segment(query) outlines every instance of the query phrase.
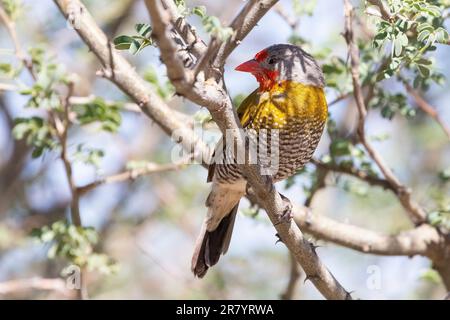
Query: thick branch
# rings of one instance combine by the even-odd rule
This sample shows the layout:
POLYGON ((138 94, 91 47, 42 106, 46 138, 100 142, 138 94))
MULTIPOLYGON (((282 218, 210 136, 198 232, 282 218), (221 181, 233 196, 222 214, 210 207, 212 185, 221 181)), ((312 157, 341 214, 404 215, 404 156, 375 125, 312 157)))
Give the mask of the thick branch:
POLYGON ((434 251, 430 249, 430 244, 434 243, 436 244, 441 242, 440 236, 437 230, 429 225, 424 224, 414 229, 403 232, 399 234, 390 236, 381 234, 367 229, 339 222, 321 215, 310 214, 310 211, 302 208, 295 208, 294 213, 294 220, 302 227, 304 231, 318 238, 338 244, 361 252, 382 255, 398 255, 411 256, 415 255, 430 256, 434 251))
POLYGON ((194 158, 200 163, 209 155, 209 151, 203 143, 184 122, 180 120, 161 98, 157 95, 137 73, 133 67, 116 51, 108 40, 106 36, 97 25, 95 21, 81 2, 77 0, 54 0, 64 15, 68 19, 76 19, 76 31, 82 39, 101 62, 105 69, 103 75, 118 86, 124 92, 141 108, 143 112, 159 125, 167 134, 172 136, 187 150, 194 153, 194 158), (201 153, 205 150, 205 156, 201 153))
MULTIPOLYGON (((206 150, 202 143, 183 122, 176 119, 169 108, 151 89, 147 88, 145 83, 136 73, 129 63, 114 50, 85 8, 78 0, 54 0, 67 18, 75 12, 82 12, 77 18, 77 31, 81 38, 86 43, 107 69, 106 76, 132 98, 146 114, 156 122, 169 135, 177 131, 182 138, 180 142, 188 151, 195 145, 197 150, 206 150), (69 2, 73 4, 71 13, 68 7, 69 2)), ((289 224, 277 225, 277 230, 288 247, 293 253, 297 261, 300 261, 308 276, 326 297, 335 298, 345 298, 349 296, 320 262, 313 249, 303 236, 298 229, 289 224)), ((271 202, 272 206, 268 205, 266 208, 271 218, 275 217, 274 213, 280 202, 273 201, 274 194, 272 191, 266 201, 262 201, 263 207, 267 202, 271 202)), ((309 228, 307 223, 304 223, 305 228, 309 228)), ((227 108, 227 102, 222 107, 227 108)), ((345 244, 344 239, 340 243, 345 244)), ((263 196, 266 195, 263 189, 263 196)), ((428 240, 424 239, 424 244, 428 240)))
MULTIPOLYGON (((280 223, 279 218, 285 209, 285 204, 272 184, 260 175, 258 166, 250 165, 242 165, 243 172, 259 201, 268 214, 282 240, 302 266, 307 276, 324 296, 328 299, 350 299, 350 295, 338 282, 322 263, 316 254, 314 248, 303 236, 300 230, 293 221, 286 223, 280 223)), ((194 102, 207 107, 224 135, 228 129, 237 145, 245 145, 241 126, 230 98, 224 88, 214 81, 196 82, 189 88, 185 85, 190 82, 177 77, 182 74, 179 69, 182 63, 167 65, 168 75, 178 91, 194 102)), ((169 14, 158 1, 145 0, 152 20, 154 36, 160 48, 163 62, 174 61, 177 49, 170 36, 169 24, 170 18, 169 14)), ((235 46, 232 42, 224 46, 225 52, 222 56, 226 58, 235 46)), ((271 7, 264 7, 264 0, 257 3, 264 13, 271 7)), ((243 27, 244 32, 242 38, 252 29, 243 27)), ((234 21, 240 21, 240 17, 246 22, 246 18, 242 14, 234 21)), ((251 16, 252 9, 248 5, 249 11, 242 10, 251 16)), ((250 5, 256 2, 252 1, 250 5)))

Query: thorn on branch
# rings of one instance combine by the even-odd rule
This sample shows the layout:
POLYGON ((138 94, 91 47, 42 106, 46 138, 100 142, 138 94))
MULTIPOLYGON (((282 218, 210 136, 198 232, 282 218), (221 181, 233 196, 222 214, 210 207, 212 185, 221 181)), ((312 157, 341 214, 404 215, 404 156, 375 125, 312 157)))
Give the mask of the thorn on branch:
POLYGON ((321 247, 323 247, 319 245, 315 245, 313 242, 309 241, 308 240, 309 246, 310 244, 311 249, 314 253, 315 254, 317 255, 316 249, 321 247))
POLYGON ((283 242, 279 234, 277 233, 274 235, 278 238, 277 239, 275 243, 275 245, 279 243, 283 243, 283 242))
POLYGON ((320 280, 320 277, 317 275, 306 275, 306 276, 303 283, 306 283, 306 281, 319 280, 320 280))

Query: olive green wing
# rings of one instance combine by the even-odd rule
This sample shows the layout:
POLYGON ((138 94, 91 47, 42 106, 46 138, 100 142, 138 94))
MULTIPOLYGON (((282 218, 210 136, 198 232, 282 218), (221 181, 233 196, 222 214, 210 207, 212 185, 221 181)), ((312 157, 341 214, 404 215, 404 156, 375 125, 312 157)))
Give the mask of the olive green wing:
POLYGON ((237 109, 237 113, 242 126, 245 127, 247 126, 250 120, 254 114, 256 110, 258 103, 259 99, 258 98, 258 89, 254 91, 248 96, 243 100, 237 109))

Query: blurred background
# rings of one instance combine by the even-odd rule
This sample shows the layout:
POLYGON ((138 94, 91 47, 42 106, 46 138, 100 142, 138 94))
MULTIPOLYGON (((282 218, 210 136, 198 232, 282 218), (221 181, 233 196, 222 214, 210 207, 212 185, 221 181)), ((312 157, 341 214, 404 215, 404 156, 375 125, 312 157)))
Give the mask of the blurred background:
MULTIPOLYGON (((204 202, 209 191, 206 181, 207 172, 201 166, 192 164, 173 172, 156 173, 133 180, 103 185, 81 196, 80 209, 83 226, 93 226, 100 236, 96 249, 115 261, 113 270, 88 272, 87 280, 90 298, 98 299, 279 299, 289 280, 290 264, 288 251, 281 243, 276 244, 275 230, 263 211, 256 212, 242 201, 229 253, 202 280, 195 279, 190 271, 190 260, 195 240, 205 213, 204 202)), ((14 140, 11 133, 15 117, 29 116, 40 111, 25 107, 29 97, 12 92, 0 92, 0 282, 34 278, 57 279, 68 262, 60 258, 48 259, 49 244, 39 242, 30 235, 33 230, 68 217, 70 194, 63 166, 56 153, 47 152, 34 160, 25 142, 14 140)), ((404 183, 413 189, 415 198, 431 210, 438 201, 449 201, 450 187, 437 174, 450 166, 450 150, 447 137, 434 121, 418 110, 413 118, 397 115, 390 121, 374 110, 368 120, 368 133, 381 138, 372 142, 404 183)), ((315 239, 319 246, 318 254, 336 277, 356 297, 366 299, 440 299, 446 294, 443 285, 430 267, 430 260, 420 257, 382 257, 360 253, 315 239), (381 273, 381 286, 374 288, 367 284, 374 269, 381 273)), ((299 21, 294 30, 279 12, 271 10, 233 53, 226 64, 226 83, 232 97, 238 99, 258 86, 252 76, 234 71, 234 67, 270 44, 292 41, 293 35, 301 38, 307 50, 313 53, 327 51, 346 61, 346 46, 343 36, 343 5, 341 1, 294 1, 311 8, 311 12, 298 13, 293 2, 282 0, 281 5, 288 14, 299 21)), ((143 162, 170 163, 174 143, 149 118, 138 112, 122 110, 119 129, 112 133, 100 129, 98 125, 74 126, 69 133, 69 155, 75 155, 79 144, 92 149, 101 149, 104 154, 94 166, 74 159, 74 180, 80 187, 100 178, 121 172, 132 164, 143 162)), ((26 1, 17 22, 18 37, 24 49, 41 47, 69 72, 78 75, 74 95, 82 97, 94 95, 109 101, 127 101, 126 97, 108 81, 96 76, 99 64, 50 0, 26 1)), ((338 174, 330 174, 327 179, 328 186, 317 193, 311 205, 313 212, 387 234, 395 234, 412 226, 393 193, 338 174)), ((119 35, 134 33, 134 24, 150 22, 143 1, 125 0, 84 1, 98 23, 111 39, 119 35)), ((152 75, 152 84, 169 91, 167 101, 172 108, 193 116, 200 123, 208 112, 178 97, 171 96, 157 48, 150 46, 137 55, 122 53, 136 68, 140 75, 152 75)), ((330 106, 330 113, 343 135, 355 131, 357 109, 346 99, 330 106)), ((218 1, 188 1, 189 6, 203 5, 226 26, 245 3, 239 0, 218 1)), ((437 110, 445 122, 450 126, 450 85, 446 83, 432 86, 425 97, 437 110)), ((43 290, 39 288, 20 288, 0 295, 0 298, 71 298, 64 290, 43 290)), ((289 188, 281 192, 297 203, 305 201, 304 187, 310 183, 308 173, 298 176, 289 188)), ((435 55, 437 70, 450 77, 450 46, 439 45, 435 55)), ((0 25, 0 62, 16 63, 11 52, 13 45, 4 28, 0 25)), ((301 283, 294 298, 302 299, 322 299, 310 282, 301 283)), ((329 151, 330 138, 325 134, 315 155, 318 159, 329 151)), ((200 18, 192 15, 189 19, 204 39, 209 38, 202 28, 200 18)), ((218 132, 209 125, 207 137, 212 141, 218 138, 218 132)), ((339 93, 331 89, 327 91, 327 101, 333 101, 339 93)), ((33 80, 24 72, 19 78, 25 85, 33 80)), ((395 89, 395 82, 385 81, 386 88, 395 89)), ((287 183, 281 182, 277 188, 284 190, 287 183)), ((411 109, 416 109, 414 102, 410 101, 411 109)), ((364 4, 355 2, 359 9, 364 4)))

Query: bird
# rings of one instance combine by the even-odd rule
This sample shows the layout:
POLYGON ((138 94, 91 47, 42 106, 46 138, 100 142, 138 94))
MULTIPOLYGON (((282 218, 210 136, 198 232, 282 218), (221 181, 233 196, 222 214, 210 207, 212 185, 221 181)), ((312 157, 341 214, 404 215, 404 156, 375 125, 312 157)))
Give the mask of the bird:
MULTIPOLYGON (((268 173, 271 182, 279 182, 293 175, 309 161, 316 149, 322 135, 328 114, 328 108, 324 91, 325 83, 321 68, 313 57, 298 46, 290 44, 275 44, 260 51, 251 59, 237 66, 234 70, 250 73, 255 77, 260 86, 244 99, 236 111, 243 129, 247 132, 256 133, 256 137, 264 131, 269 139, 254 138, 249 140, 256 142, 267 139, 266 146, 271 144, 276 146, 278 159, 274 170, 268 173), (275 131, 277 135, 271 135, 275 131)), ((247 182, 236 159, 229 157, 226 138, 222 137, 214 150, 214 158, 209 166, 207 182, 212 182, 211 190, 206 200, 207 213, 196 241, 190 268, 196 277, 203 278, 210 267, 216 264, 221 256, 226 253, 229 247, 240 200, 247 192, 247 182)), ((265 157, 259 157, 260 163, 270 167, 272 159, 269 151, 265 157)))

